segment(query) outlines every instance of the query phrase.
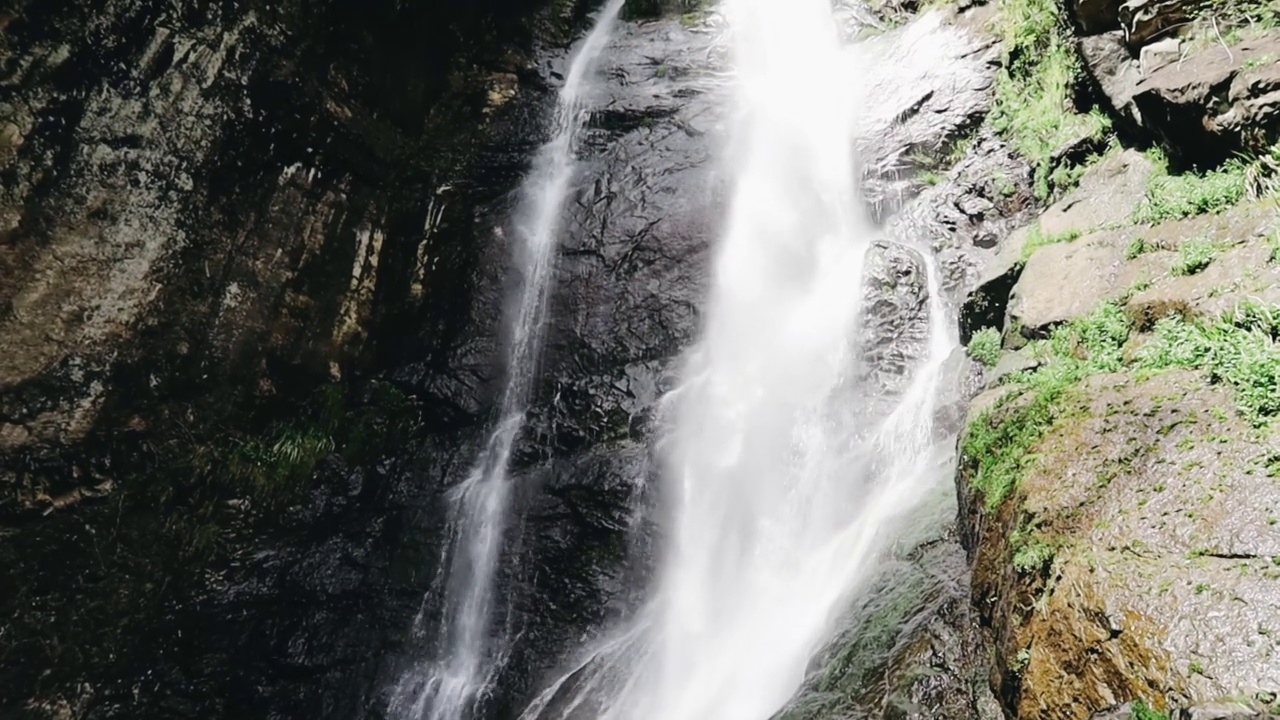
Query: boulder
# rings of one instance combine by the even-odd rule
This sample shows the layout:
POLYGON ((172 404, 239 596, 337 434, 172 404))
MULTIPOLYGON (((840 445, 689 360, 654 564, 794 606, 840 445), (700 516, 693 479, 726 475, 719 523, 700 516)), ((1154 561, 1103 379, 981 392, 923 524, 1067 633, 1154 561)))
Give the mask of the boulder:
POLYGON ((1140 119, 1132 101, 1143 76, 1143 67, 1134 59, 1125 43, 1123 32, 1118 30, 1080 38, 1079 49, 1087 71, 1116 114, 1124 121, 1132 125, 1140 124, 1140 119))
POLYGON ((1041 233, 1048 236, 1058 236, 1070 233, 1086 233, 1092 230, 1128 224, 1134 208, 1144 197, 1153 168, 1150 161, 1141 153, 1130 149, 1110 155, 1087 170, 1076 188, 1065 197, 1048 208, 1039 219, 1041 233))
POLYGON ((1118 20, 1125 33, 1128 44, 1132 47, 1140 47, 1167 31, 1171 31, 1187 21, 1190 11, 1196 4, 1195 0, 1126 0, 1118 7, 1118 20))
POLYGON ((1261 147, 1274 140, 1280 132, 1280 62, 1280 31, 1242 42, 1227 48, 1211 44, 1179 62, 1167 64, 1152 72, 1134 87, 1132 99, 1143 127, 1156 138, 1172 159, 1195 164, 1220 162, 1239 149, 1261 147))

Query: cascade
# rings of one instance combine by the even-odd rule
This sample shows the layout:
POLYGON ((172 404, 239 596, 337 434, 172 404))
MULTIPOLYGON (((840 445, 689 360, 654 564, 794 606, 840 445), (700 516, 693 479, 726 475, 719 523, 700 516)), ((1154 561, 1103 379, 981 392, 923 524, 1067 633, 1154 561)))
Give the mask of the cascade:
POLYGON ((597 16, 594 26, 574 53, 558 97, 552 137, 541 149, 521 189, 521 205, 515 216, 515 268, 522 276, 521 287, 510 312, 505 385, 499 403, 499 419, 467 477, 448 494, 447 544, 439 564, 444 605, 435 658, 409 669, 392 692, 391 716, 408 720, 457 720, 468 716, 493 681, 501 665, 502 647, 491 626, 496 604, 495 587, 504 533, 509 521, 511 490, 508 469, 513 445, 523 427, 537 368, 554 257, 562 227, 561 216, 575 172, 579 136, 588 119, 597 61, 607 44, 624 0, 609 0, 597 16))
POLYGON ((857 97, 858 56, 842 43, 830 0, 725 0, 722 6, 732 47, 733 115, 721 163, 730 182, 730 198, 713 258, 712 285, 700 341, 684 357, 681 385, 664 399, 666 421, 656 445, 662 460, 661 554, 645 606, 622 626, 588 649, 528 707, 522 719, 603 718, 610 720, 767 720, 800 688, 810 658, 830 638, 837 615, 870 574, 899 522, 928 492, 948 482, 953 438, 939 436, 933 427, 945 360, 957 345, 930 249, 910 248, 920 259, 928 295, 927 339, 904 383, 896 390, 878 387, 858 372, 869 349, 859 342, 861 321, 867 311, 863 264, 879 234, 861 199, 853 135, 867 98, 857 97))

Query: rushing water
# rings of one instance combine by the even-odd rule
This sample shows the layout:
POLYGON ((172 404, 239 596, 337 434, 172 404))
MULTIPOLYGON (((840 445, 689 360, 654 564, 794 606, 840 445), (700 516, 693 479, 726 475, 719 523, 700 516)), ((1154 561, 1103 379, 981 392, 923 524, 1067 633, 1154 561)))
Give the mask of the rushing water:
POLYGON ((536 371, 554 256, 562 228, 561 218, 575 169, 578 138, 588 118, 597 61, 606 46, 624 0, 610 0, 598 15, 595 25, 575 53, 558 97, 555 126, 551 140, 542 148, 522 188, 522 204, 515 221, 516 249, 515 267, 522 275, 522 285, 511 312, 506 384, 499 404, 499 420, 467 478, 450 493, 448 523, 449 542, 441 562, 444 611, 435 659, 408 671, 393 693, 391 715, 408 720, 458 720, 469 715, 502 666, 502 638, 494 638, 495 585, 511 494, 508 466, 513 445, 523 427, 536 371))
POLYGON ((919 247, 929 298, 927 340, 901 391, 881 389, 858 374, 865 349, 858 342, 861 317, 866 310, 863 265, 877 232, 863 210, 852 138, 865 98, 856 97, 856 56, 842 47, 830 0, 724 0, 732 51, 735 107, 723 163, 731 182, 731 198, 716 251, 702 339, 685 357, 682 385, 665 400, 668 421, 658 446, 663 462, 663 542, 665 546, 647 604, 631 621, 584 654, 528 708, 523 718, 601 718, 609 720, 767 720, 800 688, 809 659, 831 635, 834 619, 870 573, 901 517, 943 480, 950 444, 932 428, 944 361, 956 346, 931 255, 919 247))

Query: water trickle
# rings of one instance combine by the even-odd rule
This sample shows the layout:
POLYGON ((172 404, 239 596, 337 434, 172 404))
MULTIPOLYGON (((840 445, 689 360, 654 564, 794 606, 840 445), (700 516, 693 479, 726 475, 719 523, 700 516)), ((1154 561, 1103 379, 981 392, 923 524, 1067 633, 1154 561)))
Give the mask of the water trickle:
POLYGON ((391 716, 405 720, 459 720, 470 715, 502 667, 502 638, 494 638, 495 585, 504 534, 509 521, 511 488, 508 467, 514 442, 524 426, 528 403, 536 374, 555 250, 562 230, 561 216, 575 171, 578 138, 587 121, 596 64, 607 43, 624 0, 609 0, 573 57, 558 98, 553 138, 541 149, 522 187, 522 203, 515 220, 516 248, 515 268, 522 274, 522 284, 511 314, 506 383, 499 405, 500 419, 467 478, 449 493, 447 529, 449 541, 440 563, 444 608, 436 659, 407 671, 392 693, 391 716))
POLYGON ((623 627, 590 650, 526 709, 524 720, 567 718, 619 720, 767 720, 800 688, 809 660, 832 633, 833 621, 871 571, 902 516, 947 478, 951 442, 933 429, 945 360, 957 346, 932 255, 928 248, 916 248, 928 300, 926 342, 896 390, 886 390, 860 376, 860 323, 870 309, 862 276, 866 256, 877 234, 860 197, 853 136, 865 98, 856 97, 858 66, 842 44, 830 0, 726 0, 722 6, 733 47, 734 114, 723 162, 732 181, 731 199, 716 252, 702 338, 686 355, 681 386, 666 398, 669 421, 658 446, 663 460, 663 541, 665 545, 647 605, 623 627))

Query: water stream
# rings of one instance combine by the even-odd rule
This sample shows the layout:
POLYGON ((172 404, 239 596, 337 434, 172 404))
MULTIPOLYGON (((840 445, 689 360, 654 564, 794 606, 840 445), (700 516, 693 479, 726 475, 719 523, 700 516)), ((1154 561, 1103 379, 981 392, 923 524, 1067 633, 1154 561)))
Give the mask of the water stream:
POLYGON ((515 248, 514 268, 523 278, 510 314, 506 365, 507 379, 499 404, 499 419, 466 479, 449 493, 447 531, 449 540, 440 563, 444 605, 436 658, 409 670, 392 693, 391 716, 408 720, 458 720, 468 716, 490 686, 502 666, 503 644, 492 625, 496 607, 495 588, 504 533, 509 521, 511 490, 508 472, 512 446, 523 427, 536 374, 554 258, 562 228, 563 207, 575 173, 578 138, 588 119, 597 62, 608 42, 624 0, 609 0, 596 18, 595 25, 574 53, 557 101, 554 129, 550 141, 541 149, 521 190, 522 201, 514 222, 515 248))
POLYGON ((765 720, 777 712, 802 684, 809 660, 833 632, 833 621, 872 572, 899 519, 947 479, 950 438, 939 438, 933 428, 943 364, 957 344, 929 249, 917 248, 928 296, 927 342, 896 394, 860 377, 859 325, 867 309, 862 269, 877 233, 861 200, 852 134, 867 98, 857 97, 857 56, 843 47, 830 0, 725 0, 722 6, 732 44, 733 119, 722 163, 731 182, 731 198, 713 260, 712 284, 701 341, 685 355, 681 386, 665 399, 668 425, 658 443, 663 465, 663 554, 645 607, 632 620, 585 653, 528 708, 523 719, 568 718, 619 720, 765 720))
MULTIPOLYGON (((854 135, 874 98, 858 96, 864 56, 845 46, 830 0, 723 0, 733 102, 720 164, 729 186, 729 200, 715 249, 701 337, 681 361, 681 383, 663 399, 662 427, 653 441, 661 469, 659 521, 662 551, 641 608, 582 652, 526 709, 521 720, 768 720, 797 692, 813 654, 833 635, 836 618, 872 572, 902 520, 931 491, 947 481, 953 440, 934 431, 943 365, 957 344, 930 249, 912 246, 927 302, 925 339, 900 381, 886 388, 868 377, 862 325, 870 306, 863 272, 874 242, 883 239, 861 196, 854 135)), ((510 507, 509 455, 524 422, 536 370, 553 259, 599 57, 606 46, 623 0, 610 0, 574 56, 559 99, 557 128, 525 182, 523 208, 516 223, 522 288, 512 316, 507 379, 498 422, 470 475, 450 494, 450 543, 442 562, 445 614, 435 659, 407 673, 394 694, 393 715, 406 720, 459 720, 470 717, 503 666, 505 639, 497 637, 495 583, 510 507)))

